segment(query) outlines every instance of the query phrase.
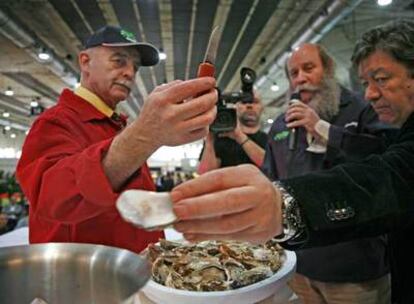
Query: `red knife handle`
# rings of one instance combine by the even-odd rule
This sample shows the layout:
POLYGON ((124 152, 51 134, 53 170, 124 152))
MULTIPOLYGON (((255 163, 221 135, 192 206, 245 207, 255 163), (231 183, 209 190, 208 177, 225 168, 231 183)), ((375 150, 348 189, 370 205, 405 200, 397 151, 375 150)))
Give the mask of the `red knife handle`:
POLYGON ((207 76, 214 77, 215 72, 215 68, 213 64, 206 62, 199 64, 198 73, 198 77, 205 77, 207 76))

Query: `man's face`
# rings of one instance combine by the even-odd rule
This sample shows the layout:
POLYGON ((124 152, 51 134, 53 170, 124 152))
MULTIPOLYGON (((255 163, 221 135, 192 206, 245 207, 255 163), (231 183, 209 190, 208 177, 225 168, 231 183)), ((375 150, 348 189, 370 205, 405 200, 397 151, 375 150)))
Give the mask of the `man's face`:
POLYGON ((254 94, 254 99, 252 103, 244 103, 238 102, 237 105, 237 111, 240 122, 244 125, 250 127, 254 127, 258 125, 260 121, 260 116, 263 109, 263 107, 258 96, 254 94))
POLYGON ((80 61, 82 72, 85 76, 83 80, 87 88, 97 95, 112 108, 115 108, 116 104, 128 97, 137 72, 140 65, 140 59, 138 51, 132 47, 102 47, 93 48, 82 52, 80 56, 80 61))
POLYGON ((303 44, 300 48, 293 52, 291 56, 288 60, 287 67, 291 86, 293 91, 299 91, 301 99, 304 103, 308 103, 319 89, 321 83, 324 75, 324 69, 317 47, 310 44, 303 44))
POLYGON ((395 60, 389 55, 382 51, 376 51, 359 63, 358 72, 360 77, 365 88, 365 99, 371 102, 381 121, 397 126, 401 126, 406 121, 408 117, 414 110, 414 79, 405 66, 395 60))

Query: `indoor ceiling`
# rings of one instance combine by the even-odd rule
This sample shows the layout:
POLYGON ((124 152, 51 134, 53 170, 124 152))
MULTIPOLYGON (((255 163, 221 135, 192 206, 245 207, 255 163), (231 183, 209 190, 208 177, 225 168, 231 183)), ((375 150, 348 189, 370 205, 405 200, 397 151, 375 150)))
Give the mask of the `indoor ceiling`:
POLYGON ((132 118, 137 115, 146 97, 157 85, 176 79, 186 79, 195 77, 198 64, 202 61, 210 33, 214 26, 219 25, 221 35, 216 65, 216 77, 220 88, 224 91, 240 90, 239 70, 243 65, 252 68, 258 73, 256 85, 266 106, 264 121, 275 116, 282 103, 287 84, 283 72, 283 64, 290 51, 303 41, 320 42, 337 61, 339 80, 348 85, 349 58, 356 38, 367 28, 397 18, 414 18, 414 1, 396 0, 389 6, 380 8, 374 0, 158 0, 0 0, 0 113, 9 112, 9 117, 0 116, 0 124, 23 130, 29 127, 35 117, 29 115, 31 102, 36 101, 46 108, 54 105, 60 92, 65 87, 74 87, 79 79, 77 56, 85 40, 92 32, 106 24, 117 25, 136 33, 139 40, 151 43, 166 53, 167 58, 155 67, 141 68, 131 97, 122 105, 122 109, 132 118), (52 54, 51 59, 42 61, 37 57, 40 50, 52 54), (274 83, 280 87, 278 91, 269 90, 274 83), (4 93, 9 87, 15 93, 11 96, 4 93))

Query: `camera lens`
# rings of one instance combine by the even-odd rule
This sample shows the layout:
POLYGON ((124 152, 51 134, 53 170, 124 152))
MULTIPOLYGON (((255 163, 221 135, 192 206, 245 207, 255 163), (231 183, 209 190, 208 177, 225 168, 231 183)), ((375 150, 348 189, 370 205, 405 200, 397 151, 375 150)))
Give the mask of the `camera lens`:
POLYGON ((243 84, 245 85, 249 85, 253 84, 256 78, 256 73, 252 69, 245 67, 244 66, 241 70, 241 79, 243 84))
POLYGON ((249 73, 246 73, 243 77, 243 81, 247 83, 251 83, 253 78, 252 77, 249 73))

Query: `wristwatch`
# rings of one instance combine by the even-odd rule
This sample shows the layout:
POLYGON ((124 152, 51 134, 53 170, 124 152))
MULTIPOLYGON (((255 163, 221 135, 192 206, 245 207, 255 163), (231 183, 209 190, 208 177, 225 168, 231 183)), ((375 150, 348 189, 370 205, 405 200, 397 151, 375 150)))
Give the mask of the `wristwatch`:
POLYGON ((305 225, 301 213, 299 206, 296 200, 286 189, 280 182, 276 181, 272 183, 282 195, 282 218, 283 232, 281 235, 274 237, 274 240, 278 242, 284 242, 295 239, 301 236, 304 231, 305 225))

